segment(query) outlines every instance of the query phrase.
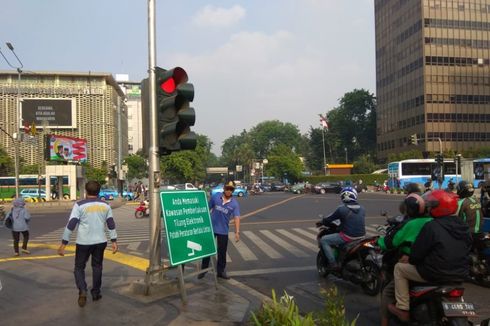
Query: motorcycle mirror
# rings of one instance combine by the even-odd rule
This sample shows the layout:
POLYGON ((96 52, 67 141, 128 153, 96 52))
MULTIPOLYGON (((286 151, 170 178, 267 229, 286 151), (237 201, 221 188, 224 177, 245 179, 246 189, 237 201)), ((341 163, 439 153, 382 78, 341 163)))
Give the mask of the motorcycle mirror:
POLYGON ((389 215, 388 214, 386 210, 382 210, 380 213, 380 215, 385 217, 389 215))

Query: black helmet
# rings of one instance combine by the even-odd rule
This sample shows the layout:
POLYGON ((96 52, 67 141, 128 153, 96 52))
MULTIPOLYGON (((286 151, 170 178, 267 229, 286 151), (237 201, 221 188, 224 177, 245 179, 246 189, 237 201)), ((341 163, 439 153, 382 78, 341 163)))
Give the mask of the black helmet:
POLYGON ((458 196, 461 198, 464 198, 472 196, 474 193, 474 189, 473 184, 470 183, 464 180, 463 180, 458 183, 456 188, 458 196))
POLYGON ((406 213, 407 216, 412 217, 420 217, 425 215, 425 201, 419 194, 413 193, 407 196, 403 202, 405 207, 406 213))
POLYGON ((415 193, 420 194, 421 192, 421 190, 419 184, 412 182, 411 183, 407 183, 403 188, 404 192, 408 195, 415 193))

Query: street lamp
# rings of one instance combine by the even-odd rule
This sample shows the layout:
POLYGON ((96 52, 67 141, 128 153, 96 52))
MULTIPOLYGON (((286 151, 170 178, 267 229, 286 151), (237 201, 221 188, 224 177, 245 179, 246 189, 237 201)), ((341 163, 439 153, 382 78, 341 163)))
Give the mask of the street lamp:
POLYGON ((347 147, 344 147, 345 155, 345 162, 347 165, 348 161, 348 152, 347 147))
MULTIPOLYGON (((16 119, 14 122, 15 135, 18 135, 18 131, 22 123, 20 115, 20 83, 23 64, 22 62, 15 52, 13 46, 10 42, 6 42, 6 45, 14 55, 16 59, 20 65, 18 66, 12 65, 1 50, 0 53, 9 66, 17 71, 18 75, 17 92, 16 115, 16 119), (18 123, 17 127, 15 127, 15 123, 18 123)), ((11 139, 14 145, 15 175, 15 182, 16 198, 20 197, 19 196, 19 144, 16 140, 18 140, 17 137, 13 137, 3 129, 1 130, 8 135, 11 139)))

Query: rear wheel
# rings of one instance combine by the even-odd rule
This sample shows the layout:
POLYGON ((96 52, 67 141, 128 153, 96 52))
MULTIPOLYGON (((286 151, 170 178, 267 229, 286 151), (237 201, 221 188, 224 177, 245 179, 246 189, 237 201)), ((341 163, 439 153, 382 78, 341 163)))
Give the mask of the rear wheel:
POLYGON ((317 266, 317 271, 319 276, 322 277, 326 277, 328 274, 327 265, 328 265, 326 257, 324 255, 321 250, 320 250, 317 255, 317 262, 316 260, 317 266))
POLYGON ((371 296, 374 296, 378 294, 380 290, 382 282, 382 277, 381 272, 378 266, 373 261, 367 260, 364 263, 364 267, 362 271, 363 275, 363 279, 361 285, 362 288, 365 293, 371 296))
POLYGON ((325 194, 326 192, 326 190, 322 188, 321 187, 320 192, 321 194, 325 194))
POLYGON ((240 192, 236 195, 239 197, 243 197, 244 195, 244 193, 242 192, 240 192))
POLYGON ((144 212, 142 211, 136 211, 135 213, 135 217, 136 219, 140 219, 144 217, 144 212))

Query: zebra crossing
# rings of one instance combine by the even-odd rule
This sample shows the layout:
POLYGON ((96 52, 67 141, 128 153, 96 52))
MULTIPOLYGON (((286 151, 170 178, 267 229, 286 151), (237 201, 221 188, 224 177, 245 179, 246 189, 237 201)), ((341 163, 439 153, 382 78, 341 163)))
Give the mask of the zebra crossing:
MULTIPOLYGON (((278 260, 293 256, 299 258, 304 258, 309 257, 318 251, 316 239, 317 228, 313 227, 296 227, 292 228, 284 228, 253 230, 242 230, 239 243, 234 241, 235 237, 234 233, 230 232, 230 239, 228 247, 227 261, 232 262, 233 260, 250 262, 253 261, 258 261, 266 257, 271 260, 278 260)), ((147 256, 149 248, 149 219, 140 220, 127 218, 116 220, 118 238, 118 242, 120 249, 131 254, 142 256, 147 256)), ((48 243, 59 243, 62 237, 65 227, 61 227, 43 235, 33 238, 31 242, 48 243)), ((380 235, 376 229, 377 225, 366 225, 366 236, 380 235)), ((76 239, 76 232, 73 232, 69 242, 74 243, 76 239)), ((162 240, 165 240, 165 232, 162 231, 162 240)))

